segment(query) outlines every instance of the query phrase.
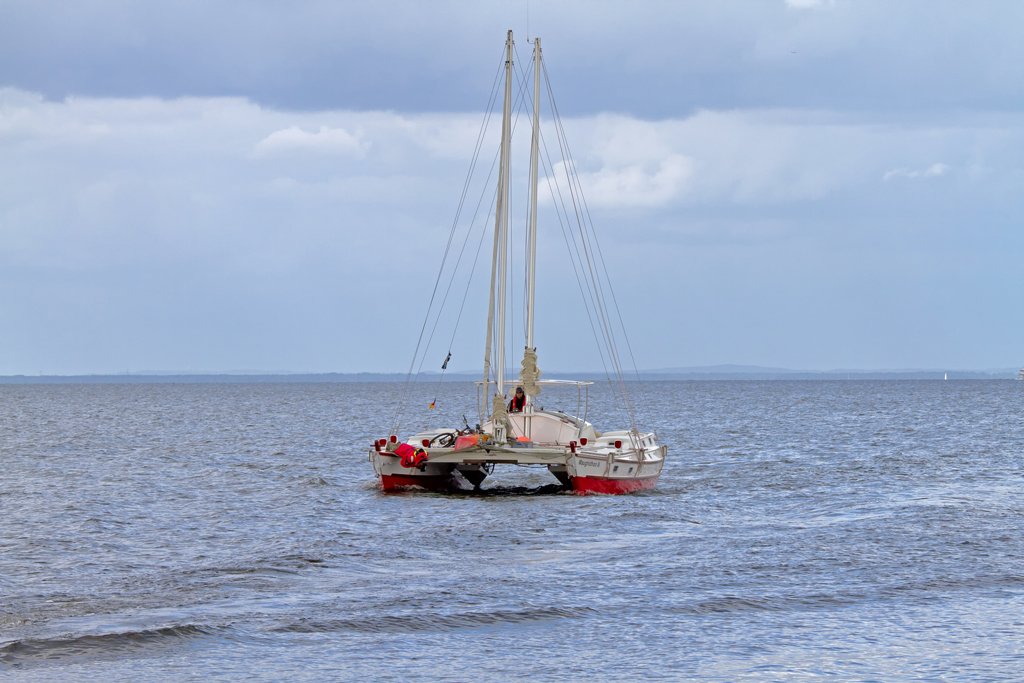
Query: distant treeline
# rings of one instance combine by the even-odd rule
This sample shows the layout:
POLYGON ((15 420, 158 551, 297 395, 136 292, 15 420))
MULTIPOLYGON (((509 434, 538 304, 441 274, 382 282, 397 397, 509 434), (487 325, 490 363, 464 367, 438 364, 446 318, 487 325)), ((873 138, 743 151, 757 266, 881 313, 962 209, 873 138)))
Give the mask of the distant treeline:
MULTIPOLYGON (((262 383, 335 383, 368 382, 404 382, 407 375, 400 373, 311 373, 307 374, 193 374, 171 375, 137 374, 99 375, 24 375, 0 376, 0 384, 127 384, 262 383)), ((813 372, 781 371, 763 372, 640 372, 640 379, 647 381, 724 381, 891 380, 972 380, 995 380, 1016 379, 1016 373, 1008 372, 947 371, 813 372)), ((594 373, 545 373, 544 378, 604 381, 607 376, 594 373)), ((449 373, 442 378, 447 382, 467 382, 480 380, 479 374, 449 373)), ((422 373, 420 380, 438 381, 439 373, 422 373)), ((637 379, 635 374, 625 379, 637 379)))

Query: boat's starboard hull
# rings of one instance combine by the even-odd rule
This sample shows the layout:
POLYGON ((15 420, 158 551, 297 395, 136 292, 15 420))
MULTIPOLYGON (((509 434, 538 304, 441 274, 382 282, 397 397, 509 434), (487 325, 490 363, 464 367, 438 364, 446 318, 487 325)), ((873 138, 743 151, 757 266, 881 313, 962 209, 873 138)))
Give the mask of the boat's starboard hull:
POLYGON ((649 477, 629 479, 616 479, 597 477, 571 477, 570 480, 574 493, 583 495, 594 494, 602 494, 615 495, 631 493, 638 491, 656 488, 659 475, 649 477))

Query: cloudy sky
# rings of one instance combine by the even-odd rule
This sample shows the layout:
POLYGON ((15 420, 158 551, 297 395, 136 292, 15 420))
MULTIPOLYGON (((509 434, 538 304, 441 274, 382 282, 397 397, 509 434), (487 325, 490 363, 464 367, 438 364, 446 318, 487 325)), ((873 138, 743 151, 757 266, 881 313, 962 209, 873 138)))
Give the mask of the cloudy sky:
MULTIPOLYGON (((515 29, 520 60, 528 60, 527 34, 542 36, 547 66, 638 363, 644 369, 734 363, 805 369, 1006 368, 1024 365, 1024 191, 1024 4, 1010 2, 748 0, 744 2, 338 2, 197 0, 193 2, 0 0, 0 374, 61 374, 184 370, 403 371, 408 367, 501 55, 506 28, 515 29)), ((601 367, 581 327, 579 298, 548 203, 542 209, 537 342, 543 369, 579 370, 601 367)), ((481 366, 485 292, 471 291, 453 350, 453 368, 470 370, 481 366)), ((513 197, 513 221, 522 219, 524 204, 513 197)))

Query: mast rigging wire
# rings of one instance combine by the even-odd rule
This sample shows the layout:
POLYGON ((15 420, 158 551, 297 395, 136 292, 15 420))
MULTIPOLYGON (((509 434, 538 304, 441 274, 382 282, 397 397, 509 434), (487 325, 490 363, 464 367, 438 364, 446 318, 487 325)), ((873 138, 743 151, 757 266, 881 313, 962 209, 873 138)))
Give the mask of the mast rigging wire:
MULTIPOLYGON (((459 311, 448 347, 448 359, 451 355, 451 351, 459 326, 475 271, 475 267, 479 261, 480 252, 487 233, 486 229, 481 230, 481 235, 476 253, 467 282, 466 287, 459 311)), ((433 406, 436 401, 444 374, 444 367, 442 373, 435 391, 434 400, 431 404, 433 406)), ((484 226, 490 217, 489 211, 486 219, 485 217, 484 226)), ((476 214, 474 214, 474 218, 470 225, 475 223, 476 214)), ((478 204, 477 211, 479 210, 479 202, 478 204)), ((497 189, 495 189, 495 194, 497 193, 497 189)), ((467 241, 469 235, 467 232, 467 241)))
MULTIPOLYGON (((653 415, 651 414, 644 385, 641 379, 625 326, 623 317, 615 295, 607 265, 593 223, 588 204, 580 186, 580 200, 585 217, 584 225, 589 228, 589 232, 593 235, 593 241, 605 278, 618 320, 640 391, 644 412, 651 424, 656 440, 658 440, 657 430, 653 422, 653 415)), ((558 109, 550 90, 550 84, 548 84, 549 92, 553 108, 558 109)), ((579 178, 574 169, 577 185, 579 185, 579 178)), ((567 152, 568 150, 568 140, 566 136, 565 141, 567 152)), ((545 64, 545 79, 547 83, 547 73, 545 64)), ((557 126, 561 127, 561 121, 559 117, 557 126)), ((620 377, 621 381, 625 382, 624 377, 620 377)), ((623 391, 625 394, 625 388, 623 384, 623 391)), ((571 151, 569 155, 571 160, 571 151)))
MULTIPOLYGON (((556 135, 563 157, 566 176, 577 222, 580 228, 581 243, 594 289, 594 294, 598 307, 598 312, 609 348, 611 360, 621 387, 623 400, 635 432, 639 431, 636 424, 635 415, 626 390, 624 377, 618 359, 613 328, 609 325, 606 307, 600 302, 604 292, 603 284, 594 269, 586 245, 585 225, 580 213, 580 207, 575 197, 578 193, 582 202, 582 187, 574 165, 568 162, 572 158, 562 122, 552 90, 545 63, 542 58, 541 62, 544 73, 549 102, 555 125, 556 135)), ((596 233, 591 230, 596 243, 596 233)))
POLYGON ((392 423, 390 434, 397 435, 400 425, 405 403, 409 393, 409 384, 432 307, 436 296, 437 290, 457 227, 459 218, 479 154, 486 129, 493 107, 497 85, 500 79, 501 66, 500 65, 493 82, 487 109, 479 131, 470 166, 466 179, 438 273, 410 365, 403 390, 392 423))
MULTIPOLYGON (((476 145, 448 241, 414 353, 392 424, 391 434, 396 434, 400 428, 405 405, 410 391, 410 385, 417 382, 452 285, 460 262, 480 208, 479 201, 448 285, 440 305, 421 357, 419 353, 423 338, 447 259, 469 187, 478 159, 487 126, 492 115, 496 99, 497 87, 505 60, 504 54, 496 73, 484 118, 477 139, 476 145), (416 358, 421 358, 417 367, 416 358), (416 367, 415 378, 412 371, 416 367)), ((516 97, 516 115, 511 124, 512 132, 515 129, 522 106, 524 81, 520 80, 520 87, 516 97)), ((486 193, 486 186, 490 179, 498 155, 496 154, 481 195, 481 202, 486 193)), ((517 67, 517 60, 513 60, 513 68, 517 67)), ((471 281, 467 283, 467 295, 469 285, 471 281)))

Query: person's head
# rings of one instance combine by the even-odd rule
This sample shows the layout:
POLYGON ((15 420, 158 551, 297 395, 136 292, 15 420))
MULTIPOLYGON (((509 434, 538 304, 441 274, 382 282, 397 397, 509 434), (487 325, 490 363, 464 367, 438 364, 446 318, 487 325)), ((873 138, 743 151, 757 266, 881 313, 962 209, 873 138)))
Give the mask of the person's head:
POLYGON ((524 392, 522 387, 517 387, 515 392, 517 397, 518 396, 523 396, 524 392))

